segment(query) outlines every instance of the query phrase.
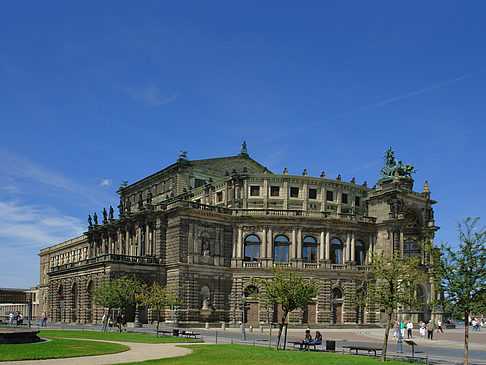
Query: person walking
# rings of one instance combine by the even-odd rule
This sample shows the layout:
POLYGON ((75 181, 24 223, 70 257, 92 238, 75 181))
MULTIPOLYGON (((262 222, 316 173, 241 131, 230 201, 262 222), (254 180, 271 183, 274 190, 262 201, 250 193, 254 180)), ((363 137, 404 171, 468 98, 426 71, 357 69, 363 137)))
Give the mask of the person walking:
POLYGON ((10 326, 14 326, 15 322, 14 323, 15 319, 15 314, 12 312, 10 312, 9 318, 10 322, 10 326))
POLYGON ((435 325, 433 321, 431 319, 427 325, 427 333, 428 339, 433 340, 433 333, 435 329, 435 325))
POLYGON ((440 330, 441 333, 443 333, 442 325, 442 321, 439 319, 437 322, 437 334, 440 330))
POLYGON ((426 332, 426 324, 422 321, 420 321, 419 328, 419 332, 422 338, 425 338, 426 332))
POLYGON ((407 338, 412 338, 413 323, 411 319, 407 324, 406 329, 407 327, 407 338))
POLYGON ((43 312, 41 316, 42 318, 41 328, 42 327, 47 327, 47 316, 46 312, 43 312))
POLYGON ((107 317, 106 313, 104 313, 102 319, 102 326, 101 331, 106 331, 107 317))

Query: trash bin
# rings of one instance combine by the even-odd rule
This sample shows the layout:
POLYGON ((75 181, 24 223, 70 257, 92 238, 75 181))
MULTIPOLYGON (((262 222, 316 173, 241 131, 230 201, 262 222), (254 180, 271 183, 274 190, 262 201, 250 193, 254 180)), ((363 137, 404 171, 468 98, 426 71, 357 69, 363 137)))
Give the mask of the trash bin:
POLYGON ((326 340, 326 351, 335 351, 335 341, 333 340, 326 340))
POLYGON ((173 329, 173 337, 178 337, 179 335, 179 329, 173 329))

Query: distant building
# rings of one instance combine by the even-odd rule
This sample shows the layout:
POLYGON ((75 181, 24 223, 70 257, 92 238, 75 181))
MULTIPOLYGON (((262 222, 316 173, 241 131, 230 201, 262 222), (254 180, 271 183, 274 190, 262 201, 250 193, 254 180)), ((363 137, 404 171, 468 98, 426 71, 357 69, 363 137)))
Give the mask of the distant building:
MULTIPOLYGON (((428 262, 420 244, 428 234, 432 238, 436 229, 428 184, 421 193, 413 191, 412 167, 395 163, 392 150, 386 152, 389 159, 383 176, 372 189, 365 183, 357 184, 354 178, 349 182, 342 181, 340 176, 334 179, 307 176, 306 170, 300 175, 290 175, 286 168, 281 175, 273 173, 248 156, 245 144, 238 156, 189 161, 182 151, 176 163, 133 184, 120 188, 119 217, 114 218, 112 209, 92 218, 84 235, 40 251, 41 277, 40 288, 41 310, 46 310, 53 321, 89 323, 101 321, 102 309, 93 304, 92 289, 108 278, 134 274, 147 282, 158 281, 164 284, 178 286, 183 303, 173 314, 169 309, 165 314, 169 320, 174 314, 181 323, 227 322, 235 323, 243 317, 239 305, 243 292, 249 295, 248 322, 257 324, 275 321, 279 308, 266 308, 250 293, 257 289, 251 282, 253 278, 271 278, 273 266, 288 267, 318 281, 321 289, 312 303, 304 310, 291 313, 290 322, 310 324, 375 323, 382 321, 380 309, 364 308, 360 314, 347 298, 361 283, 359 274, 373 250, 385 249, 403 256, 420 255, 425 266, 428 262)), ((416 294, 425 301, 424 307, 404 312, 415 321, 435 318, 435 313, 428 303, 437 296, 432 280, 421 283, 416 294)), ((151 314, 142 309, 142 321, 151 321, 151 314)))
POLYGON ((39 291, 37 287, 29 289, 7 288, 0 288, 0 320, 7 322, 9 321, 9 315, 12 311, 15 315, 16 311, 22 313, 25 318, 24 324, 27 321, 29 310, 28 304, 31 299, 32 303, 32 319, 37 319, 39 316, 38 307, 39 309, 39 291))

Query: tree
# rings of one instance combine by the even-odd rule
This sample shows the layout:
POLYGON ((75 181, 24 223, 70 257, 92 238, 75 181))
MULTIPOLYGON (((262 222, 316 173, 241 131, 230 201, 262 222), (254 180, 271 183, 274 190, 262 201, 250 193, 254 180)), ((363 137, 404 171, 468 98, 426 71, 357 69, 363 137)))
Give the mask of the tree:
POLYGON ((463 221, 458 223, 458 242, 457 246, 453 247, 446 243, 442 243, 437 247, 433 247, 429 239, 426 249, 431 256, 433 269, 435 278, 448 300, 452 302, 456 308, 461 309, 464 316, 465 327, 464 344, 464 364, 467 364, 468 360, 469 326, 469 316, 472 310, 477 310, 476 304, 485 300, 486 282, 486 227, 478 228, 477 225, 479 218, 472 219, 468 218, 463 221))
MULTIPOLYGON (((413 307, 419 305, 415 292, 418 284, 426 279, 427 275, 420 266, 420 256, 415 256, 408 258, 401 259, 396 255, 380 250, 372 253, 371 259, 369 264, 365 265, 364 288, 366 291, 366 301, 369 305, 376 306, 385 310, 386 316, 386 324, 383 345, 382 358, 382 362, 386 361, 387 346, 389 333, 392 323, 392 317, 396 310, 401 306, 408 306, 413 307)), ((364 296, 357 297, 357 301, 361 300, 363 305, 364 296)))
MULTIPOLYGON (((255 284, 260 285, 264 288, 263 293, 257 295, 264 300, 267 306, 280 304, 283 312, 279 322, 279 330, 277 339, 276 348, 278 350, 283 329, 286 325, 288 314, 295 309, 303 308, 312 301, 310 300, 317 295, 318 285, 312 280, 304 278, 302 274, 298 273, 278 267, 273 269, 274 278, 272 280, 258 279, 252 280, 255 284)), ((285 350, 285 341, 283 347, 285 350)))
MULTIPOLYGON (((95 304, 108 309, 108 314, 111 309, 118 308, 123 311, 129 306, 134 304, 138 301, 136 297, 141 287, 141 282, 135 277, 122 276, 117 278, 111 279, 102 283, 94 289, 93 295, 95 304)), ((119 323, 119 331, 121 332, 122 329, 119 323)))
POLYGON ((178 288, 170 287, 172 288, 166 287, 155 281, 151 286, 143 285, 142 287, 142 291, 139 297, 141 304, 145 305, 155 311, 157 316, 156 337, 158 337, 160 318, 160 311, 165 308, 169 306, 182 304, 182 300, 178 298, 177 292, 178 288))

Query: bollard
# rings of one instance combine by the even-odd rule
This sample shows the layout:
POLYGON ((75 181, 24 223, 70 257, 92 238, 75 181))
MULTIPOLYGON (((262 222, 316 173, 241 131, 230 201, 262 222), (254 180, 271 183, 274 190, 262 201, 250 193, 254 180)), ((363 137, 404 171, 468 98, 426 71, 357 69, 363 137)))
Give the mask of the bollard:
POLYGON ((216 330, 215 335, 215 344, 219 343, 218 342, 218 333, 216 330))
POLYGON ((205 324, 205 329, 209 329, 209 324, 207 321, 205 324))

